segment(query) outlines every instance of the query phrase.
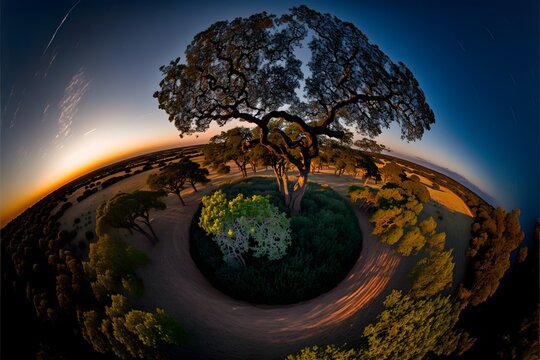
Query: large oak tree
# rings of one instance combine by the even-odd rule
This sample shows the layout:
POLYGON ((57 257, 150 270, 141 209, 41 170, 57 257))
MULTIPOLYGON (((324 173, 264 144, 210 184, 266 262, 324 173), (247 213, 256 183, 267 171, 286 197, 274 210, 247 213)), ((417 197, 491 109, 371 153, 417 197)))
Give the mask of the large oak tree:
POLYGON ((372 137, 378 135, 394 121, 401 127, 402 138, 409 141, 420 139, 434 121, 434 116, 417 81, 409 69, 402 62, 394 63, 354 25, 329 14, 321 14, 302 5, 281 16, 259 13, 249 17, 217 22, 196 36, 186 50, 184 63, 178 58, 161 68, 163 75, 159 90, 153 95, 158 99, 160 108, 166 111, 182 136, 205 131, 215 121, 220 127, 237 118, 255 125, 261 129, 260 138, 252 140, 250 144, 260 143, 276 155, 285 159, 299 170, 299 177, 292 191, 284 196, 292 212, 299 212, 302 198, 306 188, 312 158, 318 156, 319 144, 318 137, 322 135, 339 139, 345 137, 346 129, 353 129, 358 133, 372 137), (297 137, 292 137, 280 128, 275 130, 281 139, 278 143, 272 140, 270 122, 279 118, 285 126, 293 124, 297 129, 297 137), (306 58, 298 49, 306 44, 310 54, 306 58), (302 61, 308 66, 302 69, 302 61))

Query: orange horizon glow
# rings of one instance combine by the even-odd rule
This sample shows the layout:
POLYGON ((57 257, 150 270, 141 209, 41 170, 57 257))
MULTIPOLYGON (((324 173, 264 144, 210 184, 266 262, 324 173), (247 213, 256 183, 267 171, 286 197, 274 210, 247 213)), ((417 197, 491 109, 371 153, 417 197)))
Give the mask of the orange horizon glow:
POLYGON ((150 144, 146 144, 142 146, 138 146, 93 160, 74 169, 52 181, 32 191, 27 195, 23 197, 11 204, 4 205, 0 212, 0 227, 4 226, 40 200, 66 184, 82 176, 100 168, 128 158, 156 151, 179 147, 196 145, 205 142, 198 139, 191 139, 187 138, 182 143, 167 141, 163 141, 163 139, 158 139, 150 144))

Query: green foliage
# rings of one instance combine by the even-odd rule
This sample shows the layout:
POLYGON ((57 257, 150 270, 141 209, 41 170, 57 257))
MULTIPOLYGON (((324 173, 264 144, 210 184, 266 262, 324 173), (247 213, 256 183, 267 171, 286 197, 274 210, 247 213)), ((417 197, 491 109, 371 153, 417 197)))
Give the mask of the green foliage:
POLYGON ((202 202, 204 206, 199 221, 199 226, 209 234, 214 234, 213 239, 219 246, 223 254, 224 261, 231 265, 246 264, 242 255, 249 250, 253 250, 253 256, 257 258, 266 256, 270 260, 277 260, 283 257, 291 242, 289 219, 276 207, 269 202, 268 198, 258 195, 254 195, 250 198, 244 198, 243 194, 239 194, 229 202, 224 193, 218 190, 211 195, 203 197, 202 202))
POLYGON ((385 309, 378 317, 378 322, 368 325, 364 330, 363 335, 367 345, 360 353, 359 359, 419 359, 423 358, 432 351, 438 354, 449 354, 456 349, 443 344, 455 339, 459 336, 452 329, 457 321, 458 311, 449 298, 439 296, 427 299, 416 299, 408 295, 403 295, 401 291, 394 290, 384 301, 385 309))
MULTIPOLYGON (((403 139, 418 140, 436 119, 411 71, 402 62, 394 63, 376 46, 369 43, 366 36, 353 25, 328 14, 322 14, 301 5, 281 16, 260 13, 244 18, 217 22, 196 36, 185 51, 184 64, 177 58, 165 66, 160 67, 163 77, 154 96, 182 136, 206 131, 214 122, 221 126, 236 120, 244 121, 261 128, 261 135, 257 141, 299 170, 300 174, 288 204, 295 215, 299 211, 311 165, 311 159, 317 157, 319 141, 325 136, 336 138, 343 143, 351 143, 352 134, 342 129, 348 128, 371 137, 377 136, 394 121, 400 126, 403 139), (307 74, 303 73, 302 62, 297 56, 298 50, 308 40, 311 54, 307 74), (271 127, 272 119, 283 121, 283 126, 276 128, 271 127)), ((209 162, 221 161, 218 146, 212 146, 209 162)), ((245 178, 246 172, 242 154, 233 158, 245 178)), ((249 141, 251 147, 256 141, 249 141)), ((225 146, 223 154, 229 151, 225 146)))
POLYGON ((337 347, 333 345, 328 345, 324 347, 315 345, 315 346, 303 348, 298 354, 294 355, 288 355, 286 360, 353 360, 358 359, 358 351, 354 349, 348 349, 348 350, 337 347))
POLYGON ((407 192, 414 195, 421 203, 425 203, 431 199, 429 192, 425 186, 421 183, 416 181, 414 181, 407 180, 402 182, 401 187, 407 192))
POLYGON ((399 182, 400 180, 400 175, 402 175, 404 168, 396 163, 392 162, 390 162, 386 164, 380 169, 383 181, 386 182, 399 182))
POLYGON ((451 287, 453 276, 454 265, 452 250, 449 251, 434 253, 418 261, 414 268, 411 271, 410 276, 412 281, 411 296, 416 298, 429 297, 437 294, 442 291, 451 287))
POLYGON ((204 184, 208 183, 210 180, 206 177, 209 175, 209 171, 205 168, 201 168, 199 164, 186 157, 183 157, 177 162, 170 164, 165 167, 158 173, 148 175, 147 183, 151 190, 163 191, 177 195, 183 205, 185 205, 184 201, 181 195, 182 190, 184 190, 186 184, 190 183, 194 190, 197 191, 195 186, 197 183, 204 184))
POLYGON ((494 294, 498 287, 500 281, 510 266, 510 255, 519 245, 523 239, 524 235, 520 228, 519 217, 519 208, 507 213, 501 207, 488 211, 482 211, 478 212, 476 220, 478 225, 473 227, 474 231, 469 252, 474 273, 473 279, 465 292, 468 301, 475 306, 485 301, 494 294))
POLYGON ((437 226, 437 224, 433 217, 430 216, 424 220, 420 223, 419 222, 419 227, 420 229, 422 234, 426 236, 429 235, 433 234, 437 226))
POLYGON ((359 150, 367 151, 375 153, 380 153, 384 150, 387 151, 391 151, 385 145, 381 144, 379 144, 374 140, 367 138, 363 138, 355 141, 354 144, 357 147, 361 149, 359 150))
POLYGON ((151 209, 164 210, 166 207, 165 203, 160 199, 166 195, 163 191, 142 191, 138 190, 131 193, 120 193, 115 195, 99 207, 96 212, 96 232, 98 236, 108 233, 110 227, 127 229, 131 232, 136 231, 144 235, 153 244, 159 242, 150 223, 150 218, 149 213, 151 209))
POLYGON ((402 237, 397 248, 397 250, 400 254, 404 256, 408 256, 412 254, 417 254, 424 246, 426 242, 425 238, 422 234, 418 226, 412 226, 402 237))
POLYGON ((373 234, 379 237, 382 242, 391 245, 397 244, 397 251, 405 256, 418 253, 426 243, 426 235, 432 236, 437 225, 433 218, 428 218, 417 226, 418 217, 423 209, 422 200, 426 200, 424 197, 427 190, 422 184, 411 181, 405 181, 399 184, 389 182, 378 191, 373 189, 353 187, 349 188, 349 195, 355 203, 360 199, 376 210, 370 219, 373 226, 373 234))
POLYGON ((230 173, 230 167, 224 164, 219 164, 216 169, 216 172, 221 175, 227 174, 230 173))
MULTIPOLYGON (((198 226, 199 216, 195 215, 191 227, 191 251, 193 259, 208 279, 220 290, 236 298, 256 303, 275 304, 293 303, 312 298, 331 289, 346 276, 358 257, 361 245, 361 235, 355 213, 350 204, 330 189, 310 183, 303 200, 303 209, 302 213, 290 219, 291 233, 291 244, 283 258, 275 261, 269 261, 266 257, 256 258, 249 251, 244 257, 247 266, 238 269, 228 266, 223 260, 223 255, 219 247, 205 231, 198 226)), ((249 178, 233 184, 222 186, 221 189, 231 201, 241 192, 246 199, 254 195, 268 196, 270 203, 283 211, 287 210, 274 180, 269 178, 249 178)))
POLYGON ((111 296, 111 304, 105 307, 104 315, 94 311, 83 312, 83 335, 96 351, 103 353, 111 351, 121 359, 142 358, 159 358, 158 347, 162 344, 174 344, 178 345, 182 343, 183 332, 176 322, 162 310, 158 308, 155 312, 149 312, 138 310, 133 310, 126 297, 117 294, 111 296))
POLYGON ((443 251, 445 247, 446 237, 446 233, 442 232, 438 233, 435 233, 428 237, 427 240, 427 245, 428 251, 433 252, 439 252, 443 251))
POLYGON ((375 189, 368 186, 360 187, 355 185, 351 185, 348 191, 348 194, 352 201, 355 203, 359 201, 364 202, 370 206, 375 206, 377 202, 377 197, 378 191, 375 189))
POLYGON ((122 286, 134 295, 141 295, 142 291, 142 283, 135 274, 135 268, 148 263, 148 257, 143 253, 132 246, 127 244, 117 236, 107 234, 103 234, 98 238, 97 242, 89 244, 89 260, 83 263, 84 269, 91 282, 91 284, 97 299, 102 301, 106 299, 108 294, 119 292, 122 286))
POLYGON ((218 169, 229 161, 233 161, 237 166, 243 177, 247 176, 246 167, 251 160, 251 155, 244 148, 245 142, 251 139, 253 135, 250 129, 243 127, 235 127, 211 138, 209 143, 203 147, 203 153, 205 157, 205 161, 204 164, 210 166, 214 169, 218 169))

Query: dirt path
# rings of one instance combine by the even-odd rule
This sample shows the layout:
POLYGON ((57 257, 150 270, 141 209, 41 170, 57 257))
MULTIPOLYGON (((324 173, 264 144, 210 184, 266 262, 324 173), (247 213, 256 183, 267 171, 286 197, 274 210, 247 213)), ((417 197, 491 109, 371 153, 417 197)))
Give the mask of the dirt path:
MULTIPOLYGON (((154 248, 141 236, 129 236, 128 240, 147 253, 151 259, 151 263, 140 271, 145 287, 145 295, 137 304, 145 309, 163 308, 180 322, 188 334, 187 345, 171 355, 175 358, 206 359, 283 359, 287 354, 294 353, 305 346, 317 344, 356 344, 364 327, 374 320, 383 307, 382 300, 393 289, 405 289, 409 288, 408 270, 417 260, 413 258, 403 258, 388 246, 381 243, 371 233, 371 226, 367 216, 357 211, 358 220, 363 234, 363 250, 356 264, 344 280, 329 292, 309 301, 287 306, 261 306, 235 300, 215 289, 200 272, 192 260, 189 251, 189 226, 202 196, 221 184, 239 177, 238 171, 233 170, 230 175, 220 176, 212 175, 212 183, 197 193, 186 191, 185 200, 188 206, 182 207, 175 196, 169 196, 166 200, 168 206, 167 210, 153 212, 153 226, 161 240, 154 248)), ((329 174, 321 173, 310 176, 310 181, 326 184, 343 195, 351 183, 360 181, 347 176, 339 177, 329 174)), ((142 188, 147 175, 141 174, 130 179, 129 184, 114 184, 106 193, 132 190, 125 187, 142 188), (141 185, 136 182, 137 176, 141 178, 141 185)), ((95 201, 85 201, 77 206, 86 209, 99 206, 95 201)), ((270 171, 254 174, 272 176, 270 171)), ((105 194, 97 196, 93 200, 101 199, 105 194)))
MULTIPOLYGON (((381 309, 381 300, 393 289, 404 283, 401 276, 395 276, 400 264, 400 257, 390 248, 371 235, 371 226, 363 214, 357 213, 364 240, 362 255, 344 281, 328 293, 306 302, 285 306, 258 306, 233 299, 215 289, 202 275, 192 260, 189 251, 189 224, 202 196, 230 176, 213 180, 213 186, 186 196, 188 206, 182 207, 174 197, 168 197, 168 210, 154 213, 153 225, 161 241, 156 247, 151 247, 141 238, 132 239, 151 257, 151 263, 141 271, 146 291, 141 303, 146 308, 162 307, 180 321, 190 335, 187 353, 191 357, 205 359, 281 359, 306 345, 326 343, 342 343, 348 339, 352 341, 359 338, 362 328, 376 316, 381 309)), ((315 175, 313 181, 322 180, 331 186, 343 185, 341 180, 331 175, 315 175)))

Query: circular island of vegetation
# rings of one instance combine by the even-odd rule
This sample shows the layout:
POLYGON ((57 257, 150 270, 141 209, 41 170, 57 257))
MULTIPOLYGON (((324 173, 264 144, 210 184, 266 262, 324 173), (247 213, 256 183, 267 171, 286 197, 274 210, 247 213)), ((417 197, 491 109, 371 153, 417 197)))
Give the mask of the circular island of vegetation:
MULTIPOLYGON (((273 178, 252 177, 224 185, 212 195, 207 196, 195 214, 190 229, 190 249, 192 257, 201 271, 215 287, 233 298, 259 304, 291 304, 313 298, 334 288, 349 272, 358 258, 362 247, 362 236, 352 204, 331 189, 311 182, 302 201, 302 212, 291 217, 273 178), (231 261, 231 254, 225 251, 217 233, 208 232, 208 215, 205 216, 205 207, 219 207, 217 199, 221 197, 226 207, 233 208, 243 201, 245 206, 236 213, 250 214, 250 204, 266 210, 259 219, 274 224, 270 235, 264 227, 248 225, 245 250, 238 261, 231 261), (250 235, 255 233, 256 229, 264 231, 259 237, 250 235), (265 242, 263 247, 257 247, 257 241, 265 242), (201 212, 206 220, 201 222, 201 212), (270 238, 275 238, 276 242, 270 243, 270 238), (277 240, 281 233, 283 239, 277 240)), ((238 227, 228 224, 222 226, 222 237, 225 241, 241 232, 238 227)), ((213 210, 214 214, 223 214, 226 209, 213 210)), ((234 251, 237 257, 242 250, 234 251)))

